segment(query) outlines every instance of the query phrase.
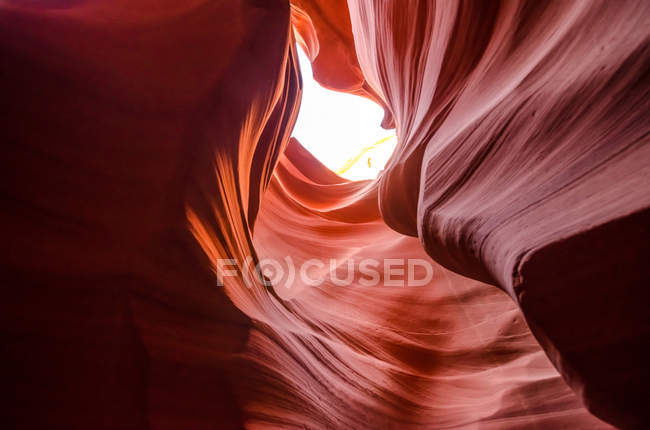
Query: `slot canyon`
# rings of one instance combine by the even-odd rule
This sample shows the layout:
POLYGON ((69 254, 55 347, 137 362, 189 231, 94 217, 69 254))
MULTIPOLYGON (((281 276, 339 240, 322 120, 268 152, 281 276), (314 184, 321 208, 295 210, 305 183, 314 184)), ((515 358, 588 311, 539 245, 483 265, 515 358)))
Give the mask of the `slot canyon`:
MULTIPOLYGON (((1 299, 3 422, 4 429, 491 429, 650 429, 650 1, 559 0, 4 0, 0 1, 0 176, 3 294, 1 299), (383 112, 380 122, 395 149, 375 177, 353 181, 330 170, 293 133, 304 93, 298 50, 311 62, 313 77, 323 88, 374 102, 383 112), (344 283, 332 275, 345 269, 343 261, 380 263, 369 279, 362 264, 352 266, 344 283), (410 280, 394 284, 393 272, 410 280)), ((330 129, 338 126, 325 114, 319 120, 330 129)))

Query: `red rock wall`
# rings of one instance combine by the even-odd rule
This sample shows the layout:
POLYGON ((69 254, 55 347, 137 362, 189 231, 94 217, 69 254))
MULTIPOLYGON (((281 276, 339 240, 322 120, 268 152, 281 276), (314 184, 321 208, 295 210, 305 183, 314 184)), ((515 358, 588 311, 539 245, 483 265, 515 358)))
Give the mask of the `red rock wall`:
POLYGON ((4 208, 0 213, 4 241, 2 321, 3 344, 4 428, 97 428, 116 429, 169 428, 240 428, 245 418, 234 395, 232 373, 238 366, 235 354, 243 352, 252 323, 216 285, 212 257, 199 246, 205 238, 222 257, 251 254, 249 228, 259 207, 259 198, 288 137, 297 109, 299 79, 293 61, 288 5, 283 2, 140 2, 108 0, 65 2, 6 2, 0 7, 1 121, 3 152, 0 184, 4 208))
POLYGON ((646 404, 650 330, 648 317, 647 264, 650 211, 649 164, 648 45, 650 10, 647 2, 452 3, 404 2, 349 2, 357 51, 364 74, 391 107, 400 142, 399 152, 380 181, 381 211, 387 223, 405 234, 417 234, 430 256, 443 265, 464 275, 500 286, 519 304, 532 330, 561 374, 594 413, 619 425, 640 425, 646 404), (400 73, 407 65, 409 76, 400 73))
POLYGON ((643 428, 648 425, 648 277, 650 193, 648 36, 650 13, 647 2, 570 2, 294 1, 204 1, 177 2, 74 0, 49 3, 8 1, 0 5, 1 138, 4 143, 1 172, 4 293, 2 309, 4 405, 8 428, 467 428, 608 428, 643 428), (289 137, 299 104, 300 82, 293 37, 310 53, 316 78, 327 87, 368 97, 385 107, 384 126, 395 125, 400 145, 378 181, 348 182, 333 175, 289 137), (345 258, 434 258, 435 274, 429 286, 409 288, 320 285, 262 286, 248 268, 217 287, 216 262, 218 258, 345 258))

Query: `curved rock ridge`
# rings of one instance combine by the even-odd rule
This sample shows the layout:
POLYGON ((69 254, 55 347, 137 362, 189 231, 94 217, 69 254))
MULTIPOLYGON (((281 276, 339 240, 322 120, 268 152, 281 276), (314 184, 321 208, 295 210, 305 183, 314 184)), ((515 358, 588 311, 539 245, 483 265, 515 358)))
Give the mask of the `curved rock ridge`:
POLYGON ((250 233, 262 196, 296 119, 300 88, 287 3, 283 2, 213 1, 167 2, 96 0, 63 2, 4 2, 0 7, 0 38, 3 152, 0 184, 3 201, 0 223, 6 246, 2 266, 5 278, 2 311, 4 403, 6 428, 204 429, 241 427, 245 420, 236 397, 233 375, 252 328, 251 320, 231 303, 215 278, 216 259, 252 255, 250 233))
MULTIPOLYGON (((249 428, 271 428, 278 426, 317 428, 383 428, 406 429, 450 428, 611 428, 588 413, 551 364, 529 330, 514 302, 498 288, 457 275, 432 262, 432 280, 424 286, 364 286, 357 276, 351 285, 338 286, 327 277, 328 266, 320 269, 326 281, 316 286, 280 279, 273 294, 241 296, 241 291, 229 292, 238 308, 250 310, 260 325, 252 332, 245 355, 250 370, 243 398, 249 428), (265 375, 262 383, 257 375, 265 375)), ((429 259, 417 239, 397 233, 385 224, 377 211, 377 184, 370 181, 348 182, 332 176, 293 139, 280 161, 263 202, 253 241, 260 258, 282 260, 289 254, 296 267, 311 259, 346 261, 370 259, 429 259), (342 210, 329 197, 335 195, 347 205, 342 210)))
POLYGON ((567 381, 594 413, 621 426, 647 426, 648 375, 650 327, 648 318, 647 267, 650 194, 647 178, 650 174, 648 51, 650 5, 646 2, 515 2, 510 4, 447 2, 349 2, 357 55, 366 79, 391 108, 400 141, 399 153, 380 180, 381 212, 387 223, 404 234, 417 234, 432 259, 459 273, 500 286, 518 302, 535 335, 567 381))
POLYGON ((650 4, 644 1, 514 2, 311 0, 153 1, 145 0, 7 1, 0 4, 1 175, 4 293, 1 310, 6 428, 200 429, 204 428, 421 429, 645 428, 649 426, 648 320, 650 235, 649 52, 650 4), (328 88, 370 98, 385 108, 384 127, 396 127, 399 146, 378 180, 350 182, 329 171, 290 136, 300 103, 301 79, 296 56, 296 42, 311 57, 315 78, 328 88), (290 260, 296 267, 312 259, 343 261, 411 259, 431 266, 432 278, 423 286, 394 287, 382 272, 378 285, 364 285, 355 266, 351 283, 338 286, 327 266, 316 270, 320 284, 259 278, 255 262, 290 260), (223 262, 238 263, 226 277, 223 262))

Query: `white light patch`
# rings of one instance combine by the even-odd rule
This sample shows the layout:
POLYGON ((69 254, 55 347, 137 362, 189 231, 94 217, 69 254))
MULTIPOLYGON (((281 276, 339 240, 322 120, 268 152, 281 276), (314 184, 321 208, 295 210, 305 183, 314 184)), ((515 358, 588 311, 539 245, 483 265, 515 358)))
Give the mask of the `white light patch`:
POLYGON ((311 64, 306 55, 298 48, 298 56, 302 74, 303 84, 302 102, 293 134, 307 150, 331 170, 343 177, 351 180, 374 179, 384 167, 396 145, 397 141, 392 130, 384 130, 380 126, 383 116, 383 109, 373 102, 362 97, 333 91, 321 87, 313 78, 311 64))

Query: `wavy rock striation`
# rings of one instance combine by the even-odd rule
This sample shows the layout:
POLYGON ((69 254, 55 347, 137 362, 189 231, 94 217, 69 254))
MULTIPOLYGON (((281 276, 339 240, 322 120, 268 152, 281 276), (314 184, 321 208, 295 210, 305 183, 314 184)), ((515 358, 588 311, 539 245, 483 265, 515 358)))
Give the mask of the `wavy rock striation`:
POLYGON ((4 294, 2 307, 4 412, 9 428, 395 428, 646 428, 650 423, 646 402, 650 398, 648 293, 650 242, 649 47, 650 5, 645 1, 535 2, 377 1, 348 0, 135 2, 119 0, 11 1, 0 4, 1 137, 4 144, 1 171, 4 294), (326 87, 370 98, 385 108, 384 127, 395 126, 399 144, 384 173, 375 181, 348 182, 331 173, 290 136, 301 98, 295 41, 310 55, 316 79, 326 87), (251 266, 240 266, 237 276, 218 277, 220 259, 261 259, 407 258, 431 261, 433 280, 421 287, 366 286, 356 278, 351 285, 262 284, 251 266))

